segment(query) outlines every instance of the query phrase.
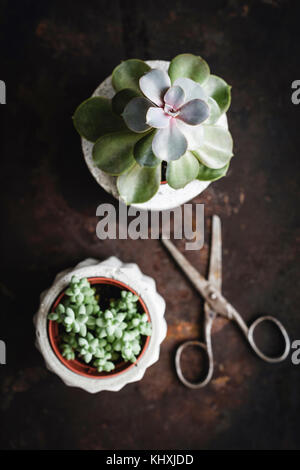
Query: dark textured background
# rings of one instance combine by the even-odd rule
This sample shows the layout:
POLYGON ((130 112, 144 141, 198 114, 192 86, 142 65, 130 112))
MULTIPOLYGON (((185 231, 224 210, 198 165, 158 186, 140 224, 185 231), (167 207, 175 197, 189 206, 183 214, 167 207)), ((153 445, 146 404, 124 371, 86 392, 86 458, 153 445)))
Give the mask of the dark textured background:
POLYGON ((249 322, 261 313, 271 313, 284 321, 293 340, 300 338, 299 308, 300 292, 296 244, 300 237, 298 221, 299 189, 300 108, 291 104, 291 82, 299 77, 299 2, 274 0, 254 1, 223 0, 197 1, 55 1, 0 1, 1 77, 7 84, 7 106, 1 106, 1 204, 0 337, 7 343, 7 365, 0 367, 0 447, 7 449, 118 449, 285 448, 299 448, 300 366, 293 366, 290 358, 280 365, 267 365, 252 354, 238 331, 224 320, 217 320, 214 330, 215 373, 212 383, 202 391, 188 391, 177 381, 173 366, 174 349, 182 340, 200 335, 202 301, 164 251, 158 241, 99 241, 96 237, 96 208, 102 201, 113 201, 96 183, 88 171, 82 157, 79 138, 72 126, 71 115, 78 104, 90 94, 121 60, 126 58, 169 59, 181 52, 200 54, 209 62, 212 72, 225 78, 233 86, 233 102, 228 116, 235 143, 235 155, 228 176, 214 184, 193 201, 205 203, 206 223, 206 245, 202 251, 185 253, 203 273, 206 268, 211 214, 218 213, 223 221, 224 249, 224 293, 249 322), (149 369, 141 382, 129 385, 117 394, 106 392, 92 396, 80 390, 66 387, 59 378, 46 370, 41 356, 34 346, 33 316, 38 306, 39 293, 49 286, 57 272, 89 256, 105 259, 110 254, 138 264, 144 272, 156 278, 159 291, 167 301, 168 336, 163 344, 159 362, 149 369))

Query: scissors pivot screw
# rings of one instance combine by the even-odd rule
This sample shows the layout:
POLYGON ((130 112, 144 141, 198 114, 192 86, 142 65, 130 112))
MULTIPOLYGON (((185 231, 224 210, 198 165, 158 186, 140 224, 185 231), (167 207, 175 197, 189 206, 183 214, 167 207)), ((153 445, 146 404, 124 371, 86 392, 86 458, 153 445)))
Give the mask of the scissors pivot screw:
POLYGON ((217 294, 215 292, 211 292, 209 295, 210 299, 212 300, 216 300, 217 298, 217 294))

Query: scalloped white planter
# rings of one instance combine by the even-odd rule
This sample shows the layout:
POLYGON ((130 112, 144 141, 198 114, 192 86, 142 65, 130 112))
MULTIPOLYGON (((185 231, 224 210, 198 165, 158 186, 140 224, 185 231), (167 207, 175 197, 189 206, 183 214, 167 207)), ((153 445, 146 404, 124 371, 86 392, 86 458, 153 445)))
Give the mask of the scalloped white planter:
MULTIPOLYGON (((198 195, 207 188, 210 182, 204 181, 198 181, 194 180, 183 188, 176 190, 172 188, 167 184, 160 185, 159 190, 153 198, 145 203, 139 204, 132 204, 135 208, 146 210, 154 210, 158 211, 165 210, 169 210, 184 204, 198 195)), ((116 183, 117 178, 109 175, 105 173, 94 164, 92 156, 93 144, 82 137, 82 148, 85 160, 91 173, 100 186, 117 199, 120 199, 117 188, 116 183)), ((103 96, 110 99, 114 96, 115 92, 112 85, 111 76, 109 76, 97 87, 92 96, 103 96)), ((166 71, 168 70, 169 62, 160 60, 151 60, 145 62, 152 68, 157 68, 166 71)), ((217 123, 227 129, 228 126, 226 114, 223 114, 217 123)))
POLYGON ((88 259, 80 263, 73 268, 63 271, 57 275, 52 286, 46 291, 41 294, 39 309, 33 320, 36 328, 36 346, 44 357, 47 368, 58 375, 66 385, 81 388, 91 393, 96 393, 104 390, 113 391, 118 391, 127 384, 142 379, 146 369, 158 360, 160 351, 160 345, 166 336, 167 326, 164 316, 165 308, 165 300, 157 293, 155 281, 142 273, 137 265, 133 263, 122 263, 117 257, 111 257, 102 262, 94 259, 88 259), (135 366, 123 371, 119 375, 97 378, 93 377, 89 378, 75 373, 68 369, 58 358, 52 348, 48 337, 47 326, 48 322, 47 315, 53 303, 59 294, 66 288, 75 273, 79 278, 101 276, 121 281, 136 291, 138 295, 142 298, 148 309, 152 324, 152 335, 143 355, 139 358, 135 366))

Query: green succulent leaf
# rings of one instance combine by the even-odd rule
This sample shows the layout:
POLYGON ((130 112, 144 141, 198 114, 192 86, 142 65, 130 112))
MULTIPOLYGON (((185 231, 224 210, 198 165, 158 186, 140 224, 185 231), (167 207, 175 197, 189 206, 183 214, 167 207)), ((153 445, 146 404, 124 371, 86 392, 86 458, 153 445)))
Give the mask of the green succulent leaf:
POLYGON ((223 79, 219 77, 214 75, 210 75, 210 76, 203 86, 208 95, 215 100, 219 107, 222 113, 226 112, 230 106, 231 100, 231 87, 223 79))
POLYGON ((92 354, 88 352, 88 354, 87 352, 84 356, 84 360, 87 364, 88 363, 92 360, 93 355, 92 354))
POLYGON ((196 179, 199 171, 199 163, 196 157, 188 150, 181 158, 175 161, 169 162, 167 166, 166 176, 168 184, 173 188, 176 189, 182 188, 195 179, 196 179))
POLYGON ((118 192, 126 204, 137 203, 144 203, 153 197, 156 193, 160 185, 161 177, 161 164, 154 168, 142 167, 135 163, 135 166, 128 172, 118 177, 117 182, 118 192))
POLYGON ((104 135, 97 140, 93 148, 93 158, 96 165, 105 172, 112 175, 119 175, 131 169, 135 162, 133 155, 133 148, 137 140, 141 138, 141 134, 134 133, 127 130, 104 135))
POLYGON ((48 317, 49 320, 55 321, 59 320, 59 316, 58 313, 53 312, 49 314, 48 317))
POLYGON ((112 74, 112 82, 113 86, 116 91, 120 91, 124 89, 132 89, 140 94, 139 85, 139 80, 144 74, 150 70, 150 68, 144 61, 136 59, 130 59, 123 62, 117 66, 114 70, 112 74))
POLYGON ((205 124, 210 125, 212 125, 216 123, 220 117, 221 117, 222 113, 219 106, 213 98, 209 97, 208 100, 209 112, 209 116, 207 120, 206 119, 205 124))
POLYGON ((203 164, 208 167, 214 169, 220 169, 224 167, 229 161, 233 154, 233 143, 232 138, 228 130, 220 126, 214 125, 216 126, 203 125, 203 130, 204 134, 203 145, 193 153, 199 160, 203 164))
POLYGON ((112 99, 112 111, 118 115, 121 115, 123 112, 125 107, 129 102, 131 99, 142 95, 136 91, 132 89, 127 88, 120 91, 116 93, 112 99))
POLYGON ((152 131, 152 132, 148 134, 141 139, 135 144, 133 152, 134 153, 134 157, 137 162, 140 166, 149 167, 154 167, 158 166, 161 162, 161 160, 157 158, 154 154, 152 150, 152 141, 156 131, 152 131))
POLYGON ((76 110, 73 117, 73 122, 77 131, 81 136, 90 141, 95 142, 99 137, 108 133, 124 129, 126 128, 125 124, 121 118, 112 112, 111 103, 109 99, 102 97, 92 97, 81 103, 76 110))
POLYGON ((207 167, 201 163, 199 163, 199 170, 198 174, 197 179, 201 181, 215 181, 221 178, 226 175, 227 172, 230 164, 230 162, 228 162, 225 166, 219 169, 212 169, 207 167))
POLYGON ((180 54, 173 59, 170 64, 168 71, 168 73, 171 79, 172 83, 178 78, 182 77, 186 77, 192 80, 201 84, 206 82, 210 74, 210 70, 208 65, 205 60, 198 56, 191 54, 180 54))

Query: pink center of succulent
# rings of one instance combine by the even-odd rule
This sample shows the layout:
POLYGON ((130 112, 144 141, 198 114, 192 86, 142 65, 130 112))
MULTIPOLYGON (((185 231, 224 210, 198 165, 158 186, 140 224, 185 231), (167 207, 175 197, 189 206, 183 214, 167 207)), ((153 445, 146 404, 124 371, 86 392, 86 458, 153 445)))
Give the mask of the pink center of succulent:
POLYGON ((168 115, 172 117, 177 117, 179 115, 179 111, 175 109, 171 106, 167 104, 165 104, 164 107, 164 112, 168 115))

